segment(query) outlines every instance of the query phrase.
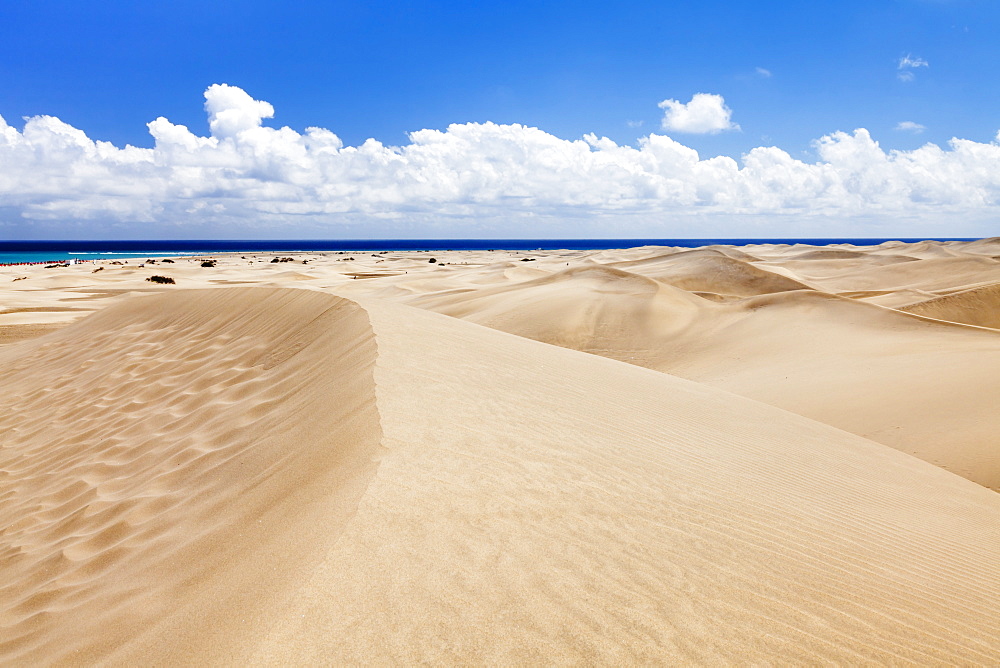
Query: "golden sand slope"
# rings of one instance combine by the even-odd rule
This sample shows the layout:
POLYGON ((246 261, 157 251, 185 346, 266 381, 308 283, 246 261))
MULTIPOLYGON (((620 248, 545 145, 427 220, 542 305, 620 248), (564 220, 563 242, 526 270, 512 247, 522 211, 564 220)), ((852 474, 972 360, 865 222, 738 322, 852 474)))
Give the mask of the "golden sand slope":
POLYGON ((544 342, 650 366, 650 356, 659 356, 659 349, 684 332, 700 315, 708 302, 687 292, 645 277, 618 269, 594 264, 585 264, 532 280, 474 290, 453 290, 402 298, 406 303, 544 342), (640 362, 633 358, 642 355, 640 362))
POLYGON ((198 627, 206 640, 215 636, 222 647, 241 643, 268 599, 287 590, 333 544, 371 474, 380 436, 372 377, 375 347, 366 314, 354 304, 316 292, 262 290, 188 292, 134 300, 110 308, 53 335, 0 350, 0 526, 4 527, 0 544, 0 664, 89 663, 149 633, 166 653, 173 641, 159 632, 177 625, 198 627))
POLYGON ((991 328, 1000 329, 1000 283, 993 283, 984 286, 963 290, 947 295, 935 297, 900 307, 900 310, 937 319, 991 328))
POLYGON ((644 259, 613 263, 608 265, 655 279, 667 284, 689 291, 723 295, 748 296, 804 289, 809 287, 801 282, 756 266, 748 261, 731 257, 716 249, 698 249, 654 256, 644 259))
POLYGON ((1000 659, 1000 495, 904 454, 793 414, 668 375, 513 336, 417 309, 294 290, 221 289, 136 298, 47 336, 1 349, 3 568, 1 662, 10 663, 70 662, 263 664, 288 663, 788 662, 996 664, 1000 659))
POLYGON ((646 277, 602 265, 585 265, 533 280, 473 290, 447 291, 404 298, 407 303, 533 339, 667 372, 757 399, 890 445, 992 488, 1000 490, 1000 412, 1000 333, 927 320, 819 291, 795 290, 718 303, 646 277))

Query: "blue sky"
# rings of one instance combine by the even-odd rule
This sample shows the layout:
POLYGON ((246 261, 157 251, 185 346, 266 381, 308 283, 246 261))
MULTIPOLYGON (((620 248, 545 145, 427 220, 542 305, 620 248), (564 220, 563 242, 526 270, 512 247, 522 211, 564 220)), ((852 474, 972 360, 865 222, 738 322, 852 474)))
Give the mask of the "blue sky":
MULTIPOLYGON (((161 116, 201 137, 210 135, 202 94, 211 84, 228 84, 274 106, 274 116, 262 125, 304 133, 312 125, 331 130, 349 148, 373 137, 389 147, 407 145, 412 131, 470 123, 523 124, 564 140, 577 140, 589 132, 630 148, 652 133, 668 136, 707 158, 723 154, 739 161, 754 148, 774 146, 808 165, 823 161, 814 142, 824 136, 865 128, 884 151, 910 151, 930 142, 946 148, 951 137, 994 146, 1000 124, 1000 87, 995 69, 1000 56, 1000 4, 991 0, 907 0, 827 3, 789 2, 497 3, 411 2, 328 3, 220 2, 6 2, 0 33, 0 114, 14 131, 23 132, 26 118, 46 114, 84 132, 89 139, 152 149, 154 142, 146 124, 161 116), (705 133, 664 127, 663 99, 687 103, 698 93, 720 96, 732 115, 727 129, 705 133)), ((108 220, 120 230, 139 229, 126 212, 111 216, 65 209, 17 189, 0 190, 0 222, 12 234, 83 234, 108 220), (63 211, 46 217, 37 211, 63 211)), ((260 231, 302 233, 347 229, 364 236, 363 219, 373 208, 329 207, 287 224, 272 217, 260 231)), ((378 209, 386 223, 370 227, 371 234, 430 231, 396 196, 397 210, 378 209)), ((994 219, 993 181, 971 197, 984 227, 994 219)), ((567 221, 603 215, 608 208, 562 201, 567 221)), ((882 206, 844 213, 857 223, 855 233, 884 214, 882 206)), ((232 206, 231 217, 206 222, 205 231, 240 230, 237 212, 232 206)), ((474 225, 490 216, 469 210, 470 237, 505 230, 474 225)), ((165 214, 146 213, 167 234, 186 232, 165 214)), ((459 205, 450 212, 449 235, 463 231, 459 205)), ((946 224, 943 210, 919 218, 929 226, 946 224)), ((435 195, 415 207, 428 216, 443 196, 435 195)), ((775 214, 773 231, 787 234, 787 219, 775 214)), ((910 200, 920 203, 928 198, 909 183, 910 200)), ((642 205, 629 205, 630 220, 642 217, 642 205)), ((483 198, 463 191, 460 206, 483 198)), ((949 197, 940 204, 950 208, 962 197, 949 197)), ((550 208, 546 214, 558 223, 561 213, 550 208)), ((10 158, 2 169, 17 169, 10 158)))

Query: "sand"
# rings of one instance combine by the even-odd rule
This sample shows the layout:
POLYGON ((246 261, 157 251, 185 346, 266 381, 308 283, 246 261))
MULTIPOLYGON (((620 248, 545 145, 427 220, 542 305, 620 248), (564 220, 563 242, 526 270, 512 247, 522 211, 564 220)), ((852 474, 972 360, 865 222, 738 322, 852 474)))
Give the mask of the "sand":
POLYGON ((1000 331, 990 327, 991 284, 1000 283, 1000 242, 889 244, 874 248, 770 246, 598 251, 294 254, 295 262, 270 263, 271 256, 219 256, 215 269, 184 258, 167 265, 0 269, 0 405, 0 662, 7 664, 281 664, 788 663, 996 665, 1000 658, 1000 461, 997 449, 1000 331), (144 281, 151 274, 174 276, 175 286, 144 281))

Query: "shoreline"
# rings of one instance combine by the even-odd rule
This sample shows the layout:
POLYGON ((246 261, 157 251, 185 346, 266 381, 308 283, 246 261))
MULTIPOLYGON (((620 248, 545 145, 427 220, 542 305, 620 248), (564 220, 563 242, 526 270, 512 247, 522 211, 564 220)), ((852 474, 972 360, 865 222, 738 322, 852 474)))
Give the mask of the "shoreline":
POLYGON ((651 246, 664 247, 695 248, 714 245, 841 245, 845 244, 864 247, 892 242, 915 243, 922 241, 946 242, 953 241, 969 242, 977 239, 964 238, 946 239, 841 238, 705 239, 500 239, 348 240, 227 240, 177 241, 159 240, 141 241, 133 240, 111 241, 14 241, 0 242, 0 264, 12 264, 4 258, 27 257, 31 254, 48 253, 53 255, 34 258, 34 262, 75 259, 97 260, 164 256, 171 257, 219 253, 360 252, 444 251, 537 250, 608 250, 651 246))

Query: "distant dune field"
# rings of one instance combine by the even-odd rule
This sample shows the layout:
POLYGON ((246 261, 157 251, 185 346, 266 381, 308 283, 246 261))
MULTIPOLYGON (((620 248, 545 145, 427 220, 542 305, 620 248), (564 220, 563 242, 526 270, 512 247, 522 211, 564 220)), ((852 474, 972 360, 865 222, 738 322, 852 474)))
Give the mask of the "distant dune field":
POLYGON ((605 251, 305 253, 279 264, 266 254, 145 263, 76 265, 62 268, 0 267, 0 661, 5 665, 274 664, 903 664, 996 665, 1000 660, 1000 371, 1000 240, 847 246, 651 247, 605 251))

